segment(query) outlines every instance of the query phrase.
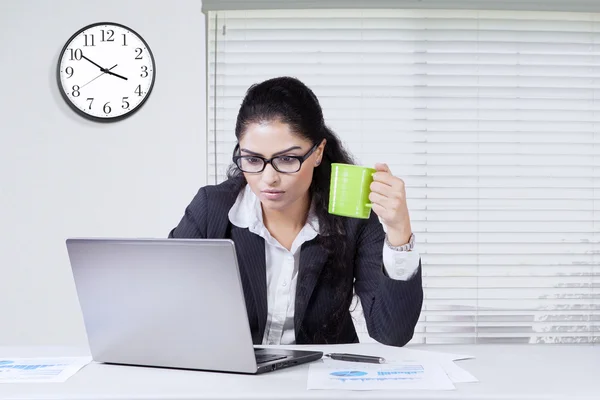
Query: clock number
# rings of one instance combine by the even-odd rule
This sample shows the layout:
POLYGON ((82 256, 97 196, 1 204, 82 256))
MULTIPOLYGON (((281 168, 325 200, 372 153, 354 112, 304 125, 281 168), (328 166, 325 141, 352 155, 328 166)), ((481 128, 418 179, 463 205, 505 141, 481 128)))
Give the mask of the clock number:
POLYGON ((72 96, 75 97, 79 97, 80 93, 80 91, 79 93, 80 87, 78 85, 74 85, 72 88, 72 96))
POLYGON ((77 49, 73 50, 74 49, 69 49, 70 51, 70 59, 71 61, 76 60, 81 60, 82 58, 82 51, 81 49, 77 49))
POLYGON ((143 50, 141 48, 137 48, 135 49, 136 53, 138 53, 135 58, 136 60, 140 60, 142 59, 142 55, 141 57, 143 50))
POLYGON ((130 105, 128 101, 127 102, 128 98, 129 97, 123 97, 122 102, 123 102, 122 107, 124 109, 129 109, 130 105))
POLYGON ((123 45, 121 46, 127 46, 126 36, 127 38, 126 34, 122 34, 123 38, 123 45))
POLYGON ((68 76, 67 78, 71 78, 73 76, 74 72, 73 68, 69 66, 69 67, 66 68, 65 71, 68 76))
POLYGON ((85 100, 90 102, 88 109, 91 110, 93 101, 94 101, 94 98, 88 98, 85 100))
POLYGON ((85 42, 84 46, 95 46, 94 41, 94 35, 92 34, 89 35, 90 39, 91 37, 90 43, 91 41, 91 45, 88 45, 88 34, 84 34, 85 42))
POLYGON ((109 114, 110 114, 112 110, 110 106, 109 105, 110 102, 107 102, 103 107, 103 109, 104 113, 109 114))
POLYGON ((148 72, 148 68, 147 66, 143 66, 141 67, 142 73, 139 75, 143 78, 148 77, 149 73, 148 72))
POLYGON ((136 94, 138 94, 138 96, 142 96, 143 93, 141 89, 141 85, 138 85, 135 91, 136 94))
POLYGON ((114 33, 114 31, 112 30, 104 31, 106 30, 101 30, 102 34, 102 42, 114 42, 114 37, 113 39, 114 33), (108 38, 105 37, 105 34, 108 34, 108 38))

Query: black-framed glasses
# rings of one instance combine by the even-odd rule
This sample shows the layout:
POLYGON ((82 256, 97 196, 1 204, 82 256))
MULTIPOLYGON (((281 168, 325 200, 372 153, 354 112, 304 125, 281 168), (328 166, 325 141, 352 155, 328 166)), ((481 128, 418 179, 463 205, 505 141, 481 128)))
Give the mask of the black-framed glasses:
POLYGON ((251 173, 259 173, 263 172, 267 164, 271 164, 275 170, 281 173, 294 173, 299 171, 303 163, 317 148, 319 144, 315 144, 304 156, 296 156, 286 155, 276 156, 268 159, 258 156, 247 156, 235 155, 238 151, 240 145, 236 145, 234 152, 233 161, 242 172, 251 173))

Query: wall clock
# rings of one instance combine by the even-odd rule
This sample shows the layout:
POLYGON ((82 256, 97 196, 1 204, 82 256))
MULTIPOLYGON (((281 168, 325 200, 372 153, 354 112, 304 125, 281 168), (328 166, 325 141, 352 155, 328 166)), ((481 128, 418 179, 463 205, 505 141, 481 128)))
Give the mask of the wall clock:
POLYGON ((156 72, 154 57, 146 41, 132 29, 120 24, 106 22, 88 25, 75 33, 66 43, 60 53, 57 72, 59 90, 67 103, 79 114, 95 121, 116 121, 131 115, 141 108, 148 98, 153 88, 156 72))

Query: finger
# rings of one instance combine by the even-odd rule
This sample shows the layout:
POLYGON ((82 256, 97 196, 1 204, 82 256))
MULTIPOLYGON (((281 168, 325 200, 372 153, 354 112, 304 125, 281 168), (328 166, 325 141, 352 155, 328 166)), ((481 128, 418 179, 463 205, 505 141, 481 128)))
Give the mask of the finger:
POLYGON ((369 195, 369 200, 374 204, 376 204, 384 208, 389 211, 396 209, 398 207, 398 203, 397 199, 391 198, 378 193, 372 192, 369 195))
POLYGON ((378 171, 384 172, 391 173, 391 171, 389 167, 386 163, 376 163, 374 168, 378 171))
POLYGON ((380 217, 383 219, 384 219, 387 213, 386 209, 383 207, 377 204, 373 203, 372 208, 373 212, 374 212, 380 217))
POLYGON ((370 186, 371 191, 390 198, 405 199, 405 195, 404 191, 395 188, 386 184, 378 182, 372 182, 370 186))
POLYGON ((380 171, 373 174, 373 181, 376 181, 388 184, 390 186, 392 186, 394 176, 387 172, 380 171))
POLYGON ((405 184, 402 179, 385 172, 378 172, 373 175, 374 182, 380 182, 392 187, 397 191, 404 191, 405 184))

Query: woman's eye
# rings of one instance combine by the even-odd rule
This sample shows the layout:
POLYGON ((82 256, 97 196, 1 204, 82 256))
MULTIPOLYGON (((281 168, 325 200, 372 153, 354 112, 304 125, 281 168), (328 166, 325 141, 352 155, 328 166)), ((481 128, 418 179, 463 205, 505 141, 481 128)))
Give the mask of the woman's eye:
POLYGON ((279 157, 280 162, 287 163, 292 163, 296 162, 296 159, 292 157, 281 156, 283 157, 279 157))
POLYGON ((257 164, 261 162, 261 159, 253 157, 247 157, 245 161, 251 164, 257 164))

